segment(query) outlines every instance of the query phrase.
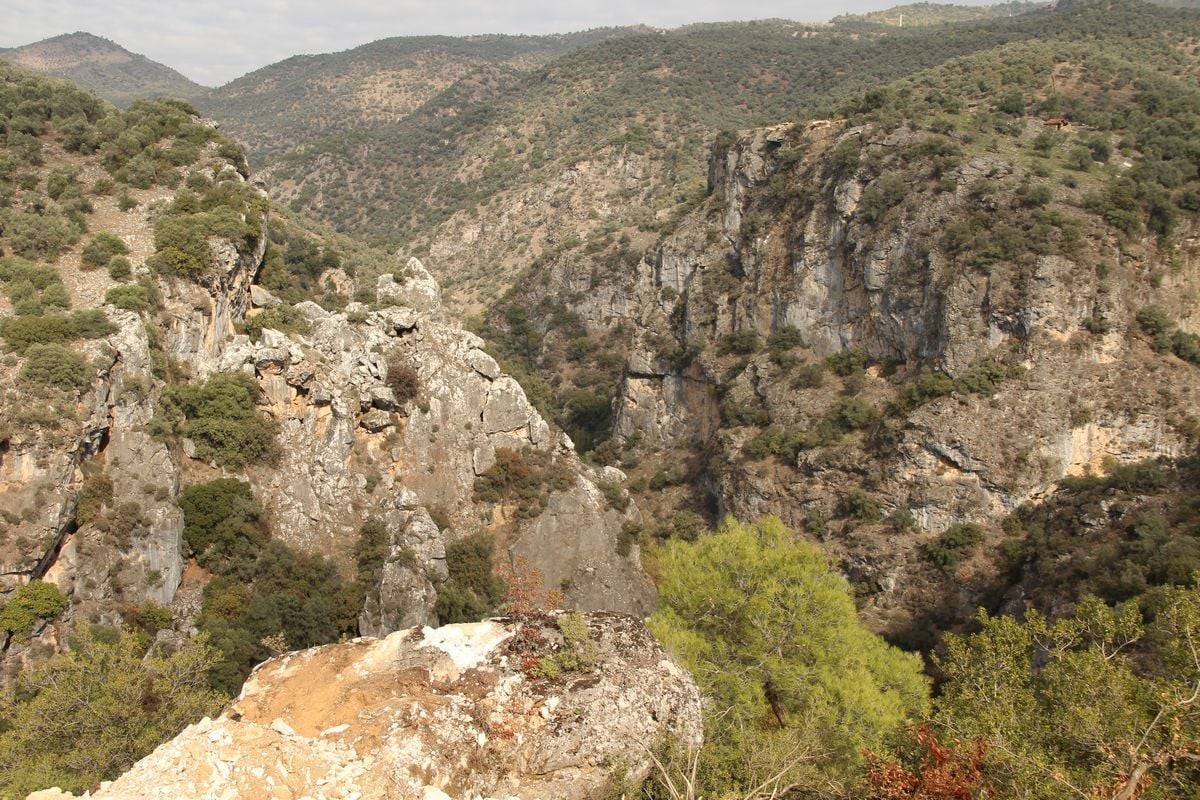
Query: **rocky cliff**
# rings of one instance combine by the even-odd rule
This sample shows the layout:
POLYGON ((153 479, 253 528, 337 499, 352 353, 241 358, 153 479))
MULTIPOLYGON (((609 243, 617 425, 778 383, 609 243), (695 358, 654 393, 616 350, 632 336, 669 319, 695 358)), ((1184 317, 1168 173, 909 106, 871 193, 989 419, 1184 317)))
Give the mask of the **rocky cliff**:
MULTIPOLYGON (((940 567, 928 554, 947 537, 979 524, 1001 541, 1000 524, 1019 507, 1040 502, 1067 476, 1100 473, 1116 464, 1186 455, 1195 444, 1194 398, 1200 386, 1197 367, 1147 335, 1147 308, 1185 340, 1200 327, 1193 303, 1200 280, 1193 216, 1180 215, 1168 237, 1133 222, 1120 230, 1115 213, 1097 214, 1123 175, 1141 175, 1143 152, 1119 153, 1102 169, 1077 142, 1110 153, 1114 134, 1083 125, 1055 137, 1038 117, 989 122, 986 96, 956 122, 815 121, 756 130, 713 150, 708 199, 673 228, 644 259, 611 268, 579 251, 558 257, 514 291, 510 304, 533 310, 530 324, 543 342, 534 360, 555 365, 567 338, 581 335, 558 322, 571 314, 591 338, 627 354, 612 407, 610 456, 631 470, 643 504, 655 504, 659 521, 698 508, 747 519, 771 513, 823 540, 859 587, 878 625, 902 631, 915 607, 967 615, 989 592, 993 555, 940 567)), ((1079 87, 1103 80, 1074 64, 1041 64, 1036 53, 1013 53, 1039 66, 1038 81, 1074 79, 1079 87)), ((512 335, 511 314, 496 323, 512 335)), ((670 524, 646 532, 673 535, 670 524)))
MULTIPOLYGON (((203 719, 91 796, 97 798, 413 798, 419 800, 483 797, 598 798, 640 783, 651 771, 650 749, 670 741, 698 747, 701 736, 700 697, 689 675, 670 660, 638 621, 614 614, 558 614, 544 617, 403 630, 381 639, 361 639, 280 656, 257 668, 234 703, 216 720, 203 719)), ((70 796, 53 790, 32 795, 41 800, 70 796)))
MULTIPOLYGON (((570 440, 541 418, 515 380, 502 372, 479 338, 464 331, 442 312, 439 288, 418 260, 385 265, 381 278, 357 297, 374 300, 329 311, 309 301, 294 307, 306 333, 283 333, 260 323, 253 338, 239 331, 281 302, 256 283, 269 243, 266 195, 249 185, 243 164, 214 139, 192 164, 189 185, 247 198, 235 224, 243 234, 207 238, 212 264, 193 275, 174 274, 148 265, 163 246, 155 224, 196 200, 187 189, 153 185, 95 197, 89 222, 121 241, 140 300, 132 305, 116 299, 131 286, 82 262, 82 245, 68 249, 52 269, 73 308, 90 312, 94 330, 57 357, 78 365, 80 381, 57 388, 27 380, 29 358, 8 354, 0 367, 7 389, 0 441, 0 506, 5 509, 0 554, 6 591, 35 578, 53 583, 70 599, 69 610, 55 623, 7 633, 7 669, 18 669, 26 653, 58 648, 75 620, 124 625, 149 603, 169 607, 181 635, 194 624, 207 574, 190 562, 178 500, 182 488, 221 476, 246 480, 270 515, 274 537, 301 552, 329 557, 349 574, 360 527, 367 518, 382 520, 389 540, 380 583, 369 587, 360 627, 372 635, 435 621, 438 586, 447 578, 446 545, 481 529, 494 535, 505 564, 519 568, 578 608, 648 613, 654 593, 633 552, 617 555, 618 532, 639 513, 621 498, 620 472, 597 473, 580 462, 570 440), (226 371, 253 378, 259 411, 279 426, 277 462, 234 469, 219 466, 191 441, 164 433, 155 420, 166 388, 226 371), (506 496, 477 497, 475 481, 495 466, 497 451, 528 454, 557 478, 532 507, 519 507, 506 496), (411 396, 397 398, 387 379, 395 368, 412 371, 411 396)), ((102 182, 107 176, 98 159, 74 156, 50 142, 43 152, 51 166, 69 164, 77 181, 102 182)), ((328 278, 352 284, 343 272, 328 278)), ((0 313, 16 310, 5 298, 0 313)))

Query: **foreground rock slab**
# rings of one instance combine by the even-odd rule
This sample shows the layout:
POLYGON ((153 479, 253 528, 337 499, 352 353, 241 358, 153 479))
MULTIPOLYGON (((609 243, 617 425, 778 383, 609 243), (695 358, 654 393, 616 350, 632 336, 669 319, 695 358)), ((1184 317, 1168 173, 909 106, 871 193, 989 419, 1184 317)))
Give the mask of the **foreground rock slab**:
POLYGON ((618 614, 555 614, 399 631, 381 639, 361 639, 284 655, 261 664, 247 681, 238 699, 217 719, 193 724, 93 797, 130 799, 339 798, 343 800, 475 798, 590 798, 603 796, 617 780, 639 781, 651 770, 647 748, 672 739, 698 745, 701 734, 700 696, 691 677, 662 651, 641 622, 618 614))

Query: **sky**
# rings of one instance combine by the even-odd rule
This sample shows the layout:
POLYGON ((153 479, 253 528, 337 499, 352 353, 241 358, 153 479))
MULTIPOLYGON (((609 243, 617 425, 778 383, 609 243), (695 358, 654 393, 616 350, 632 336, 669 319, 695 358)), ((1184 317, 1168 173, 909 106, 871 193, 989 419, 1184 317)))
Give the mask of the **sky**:
POLYGON ((0 0, 0 47, 15 47, 64 33, 84 31, 110 39, 125 48, 172 67, 198 83, 217 86, 253 70, 296 54, 335 52, 391 36, 426 34, 464 35, 482 33, 561 33, 603 26, 645 24, 667 28, 689 23, 781 17, 806 22, 823 22, 840 13, 855 13, 894 5, 902 0, 843 0, 834 4, 809 0, 602 0, 506 0, 502 3, 479 0, 251 0, 0 0))

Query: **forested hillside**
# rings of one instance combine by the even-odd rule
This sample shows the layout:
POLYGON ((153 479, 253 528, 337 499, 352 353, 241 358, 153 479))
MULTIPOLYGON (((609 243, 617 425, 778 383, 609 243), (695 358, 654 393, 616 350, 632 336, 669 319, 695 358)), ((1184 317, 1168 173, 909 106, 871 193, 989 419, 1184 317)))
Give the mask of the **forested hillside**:
MULTIPOLYGON (((537 689, 518 719, 542 732, 634 744, 620 729, 586 732, 559 710, 605 682, 600 634, 653 654, 648 634, 622 617, 549 611, 616 611, 644 620, 704 694, 704 742, 647 742, 637 758, 656 767, 644 788, 614 760, 586 773, 611 796, 919 800, 1191 799, 1200 788, 1200 410, 1200 14, 1127 0, 1064 0, 1051 7, 903 7, 924 24, 891 27, 889 14, 809 27, 783 21, 599 30, 559 37, 402 38, 268 66, 199 100, 220 130, 181 100, 137 101, 124 112, 73 86, 0 64, 0 595, 0 798, 56 784, 78 792, 110 778, 234 694, 257 662, 292 650, 419 626, 410 643, 470 678, 450 700, 435 665, 419 702, 394 703, 415 672, 386 673, 386 703, 429 745, 430 716, 473 733, 456 765, 494 764, 524 735, 492 715, 494 698, 537 689), (463 643, 492 626, 440 633, 430 627, 500 614, 515 633, 469 669, 463 643), (505 684, 483 685, 492 667, 507 669, 505 684)), ((264 710, 253 740, 336 749, 353 765, 357 736, 387 752, 382 728, 289 724, 264 710)), ((315 795, 392 798, 393 788, 357 785, 350 771, 327 774, 315 795)), ((318 701, 329 720, 357 702, 332 693, 318 701)), ((430 759, 414 772, 415 779, 441 791, 430 759)), ((555 770, 523 752, 521 769, 547 776, 555 770)), ((217 769, 247 770, 223 743, 217 769)), ((646 657, 684 683, 687 677, 659 654, 646 657)), ((293 712, 312 698, 270 699, 293 712)))
POLYGON ((9 49, 0 49, 0 59, 41 74, 69 80, 122 108, 136 100, 166 97, 186 99, 200 95, 205 89, 171 68, 125 49, 110 40, 82 32, 76 32, 9 49))

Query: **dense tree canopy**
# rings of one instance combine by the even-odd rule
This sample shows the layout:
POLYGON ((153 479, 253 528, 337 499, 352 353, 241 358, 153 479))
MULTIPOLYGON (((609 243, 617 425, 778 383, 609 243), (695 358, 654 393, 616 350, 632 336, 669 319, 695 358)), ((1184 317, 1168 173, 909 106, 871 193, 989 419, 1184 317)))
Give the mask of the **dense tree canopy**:
POLYGON ((818 547, 803 540, 770 516, 753 525, 727 520, 718 532, 692 543, 673 541, 664 552, 659 609, 650 622, 652 630, 692 670, 708 701, 708 751, 703 765, 710 792, 745 789, 782 764, 761 761, 765 753, 787 753, 797 763, 787 780, 813 790, 853 779, 865 747, 878 747, 903 723, 920 715, 926 709, 928 687, 918 658, 891 647, 859 624, 849 584, 835 572, 818 547))

